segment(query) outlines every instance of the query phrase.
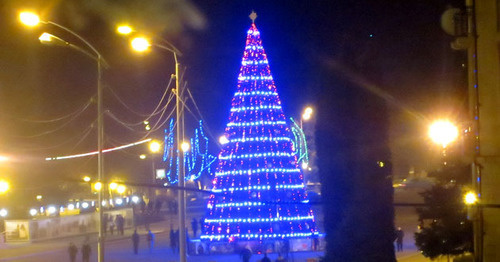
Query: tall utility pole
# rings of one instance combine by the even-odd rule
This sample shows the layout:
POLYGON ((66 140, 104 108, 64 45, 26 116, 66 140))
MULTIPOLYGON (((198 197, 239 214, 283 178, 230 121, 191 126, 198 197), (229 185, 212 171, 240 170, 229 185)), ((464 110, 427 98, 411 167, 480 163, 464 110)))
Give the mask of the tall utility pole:
POLYGON ((179 240, 180 262, 186 262, 186 226, 185 222, 186 216, 186 207, 184 185, 185 187, 184 162, 184 152, 182 148, 183 138, 183 121, 183 103, 181 100, 182 91, 179 82, 179 64, 176 53, 174 51, 175 65, 176 102, 177 134, 177 140, 178 164, 177 168, 178 174, 178 184, 179 188, 178 193, 178 202, 179 210, 178 208, 179 228, 179 240))
POLYGON ((467 26, 467 37, 469 45, 467 51, 468 55, 468 78, 470 105, 470 111, 473 118, 472 130, 474 137, 474 148, 472 168, 472 183, 480 204, 474 208, 473 217, 473 230, 474 252, 474 262, 483 262, 483 218, 481 205, 482 189, 481 185, 482 181, 481 172, 481 168, 477 161, 481 154, 480 147, 480 136, 479 130, 480 124, 479 105, 480 107, 479 98, 478 71, 477 44, 477 30, 476 19, 475 0, 466 0, 467 26))

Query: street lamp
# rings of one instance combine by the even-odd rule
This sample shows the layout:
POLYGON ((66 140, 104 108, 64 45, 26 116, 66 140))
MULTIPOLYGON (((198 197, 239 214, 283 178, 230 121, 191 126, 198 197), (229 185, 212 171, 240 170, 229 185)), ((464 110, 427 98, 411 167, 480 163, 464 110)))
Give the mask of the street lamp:
POLYGON ((312 107, 309 106, 305 108, 303 113, 301 117, 300 126, 302 130, 303 127, 303 121, 307 121, 311 119, 313 111, 312 107))
MULTIPOLYGON (((180 65, 177 58, 178 56, 182 56, 182 53, 172 44, 164 39, 158 38, 165 44, 151 43, 146 37, 135 37, 131 42, 132 47, 135 51, 144 52, 148 50, 152 46, 171 52, 173 54, 175 63, 175 85, 176 103, 176 110, 177 126, 176 134, 178 157, 178 183, 179 188, 178 192, 179 214, 179 244, 180 262, 187 262, 186 253, 187 249, 186 244, 186 232, 185 230, 186 226, 185 222, 186 216, 186 204, 185 199, 186 197, 184 189, 185 185, 184 154, 183 155, 184 150, 182 141, 183 141, 183 103, 181 100, 182 91, 179 83, 180 79, 179 69, 180 65)), ((130 26, 118 26, 117 31, 121 34, 127 35, 133 32, 133 30, 130 26)))
POLYGON ((8 190, 9 192, 10 186, 10 185, 7 181, 1 180, 0 181, 0 194, 5 194, 8 190))
POLYGON ((476 193, 472 192, 469 192, 464 195, 464 200, 465 204, 470 205, 476 204, 478 201, 478 199, 476 193))
MULTIPOLYGON (((66 27, 51 21, 44 21, 40 20, 39 16, 30 12, 21 12, 19 16, 21 22, 26 25, 32 27, 37 26, 39 23, 52 25, 61 29, 69 33, 77 38, 87 46, 93 53, 88 52, 88 51, 70 43, 48 33, 44 34, 39 38, 42 44, 52 44, 70 47, 88 56, 97 62, 97 136, 98 166, 98 182, 103 181, 103 158, 102 154, 103 146, 103 137, 104 133, 102 107, 102 67, 108 65, 100 53, 91 44, 78 34, 66 27)), ((98 262, 104 262, 104 234, 102 226, 103 214, 103 209, 101 208, 103 196, 103 191, 99 189, 98 196, 99 218, 98 251, 98 262)))
POLYGON ((437 120, 430 125, 429 130, 429 137, 437 144, 442 145, 443 149, 447 147, 450 143, 456 140, 458 136, 458 129, 454 124, 447 120, 437 120))

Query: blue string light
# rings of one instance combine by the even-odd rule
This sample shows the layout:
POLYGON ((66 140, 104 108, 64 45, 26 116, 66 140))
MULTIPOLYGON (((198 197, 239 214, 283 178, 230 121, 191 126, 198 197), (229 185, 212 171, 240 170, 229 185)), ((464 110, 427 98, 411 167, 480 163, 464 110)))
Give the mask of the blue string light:
MULTIPOLYGON (((199 126, 195 129, 195 133, 194 137, 190 139, 191 145, 191 149, 184 153, 186 175, 185 176, 185 181, 192 180, 197 180, 201 175, 205 174, 209 175, 212 174, 211 167, 217 159, 216 157, 208 153, 208 145, 209 141, 206 135, 204 134, 202 121, 199 121, 199 126)), ((171 119, 167 129, 165 129, 165 143, 163 159, 167 181, 168 185, 175 184, 178 182, 177 172, 178 160, 177 156, 178 150, 174 141, 174 119, 171 119), (174 166, 174 160, 176 164, 174 166)))

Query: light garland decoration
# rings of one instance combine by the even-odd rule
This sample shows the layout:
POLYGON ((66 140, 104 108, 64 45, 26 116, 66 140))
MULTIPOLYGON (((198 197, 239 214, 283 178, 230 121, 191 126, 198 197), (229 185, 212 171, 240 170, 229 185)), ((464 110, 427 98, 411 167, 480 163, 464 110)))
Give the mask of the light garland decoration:
POLYGON ((219 156, 219 159, 222 160, 241 159, 250 158, 257 158, 276 157, 292 157, 296 154, 292 153, 280 152, 273 153, 275 152, 270 152, 268 153, 261 153, 249 154, 235 155, 233 154, 225 156, 219 156))
MULTIPOLYGON (((198 128, 196 128, 194 137, 190 139, 191 147, 187 152, 184 152, 184 164, 186 172, 185 177, 185 181, 196 180, 204 174, 208 175, 212 174, 211 167, 217 159, 216 157, 208 153, 208 145, 209 141, 206 135, 204 134, 202 121, 200 119, 198 128)), ((167 181, 166 185, 170 185, 178 183, 177 171, 178 157, 177 159, 178 150, 174 141, 174 119, 171 119, 168 126, 165 130, 163 164, 165 168, 165 173, 167 181)))
POLYGON ((206 213, 201 239, 208 241, 230 241, 260 239, 306 238, 318 235, 313 214, 305 190, 302 171, 299 167, 299 159, 303 159, 300 143, 301 136, 293 127, 289 129, 271 72, 267 56, 262 45, 260 34, 254 23, 248 32, 238 79, 237 89, 232 100, 229 118, 224 132, 213 184, 212 194, 207 202, 206 213))
POLYGON ((314 220, 314 216, 299 216, 295 217, 286 217, 264 218, 240 218, 218 219, 206 219, 205 222, 216 223, 253 223, 266 222, 285 221, 306 220, 314 220))
MULTIPOLYGON (((231 187, 219 189, 212 189, 212 192, 217 193, 229 191, 238 191, 257 190, 267 190, 271 189, 271 185, 264 185, 262 186, 258 185, 256 186, 236 187, 231 187)), ((304 184, 300 184, 298 185, 276 185, 275 188, 277 189, 281 189, 300 188, 304 188, 305 186, 304 184)))
POLYGON ((261 121, 249 122, 231 122, 227 124, 228 127, 232 127, 234 126, 238 127, 255 126, 269 125, 273 126, 278 125, 282 125, 286 126, 286 121, 267 121, 259 120, 261 121))
POLYGON ((281 105, 277 105, 267 106, 262 105, 258 106, 244 107, 235 108, 231 108, 231 112, 249 111, 249 110, 253 111, 254 110, 267 110, 271 109, 280 110, 282 109, 281 105))
POLYGON ((304 133, 302 128, 295 122, 293 118, 289 118, 292 124, 291 129, 294 136, 294 141, 293 139, 294 145, 295 153, 298 157, 297 163, 309 163, 309 156, 308 152, 307 141, 304 133))
MULTIPOLYGON (((96 155, 98 154, 98 151, 94 151, 92 152, 84 153, 72 155, 64 156, 50 157, 46 157, 45 159, 46 161, 61 160, 75 158, 83 157, 87 156, 96 155)), ((140 141, 120 146, 112 148, 107 149, 103 149, 102 152, 105 153, 123 149, 134 146, 149 142, 153 139, 149 138, 140 141)))
POLYGON ((221 172, 216 172, 215 175, 216 176, 239 175, 249 175, 261 173, 300 173, 300 169, 296 168, 289 169, 285 168, 264 168, 260 169, 256 169, 240 170, 236 170, 221 172))

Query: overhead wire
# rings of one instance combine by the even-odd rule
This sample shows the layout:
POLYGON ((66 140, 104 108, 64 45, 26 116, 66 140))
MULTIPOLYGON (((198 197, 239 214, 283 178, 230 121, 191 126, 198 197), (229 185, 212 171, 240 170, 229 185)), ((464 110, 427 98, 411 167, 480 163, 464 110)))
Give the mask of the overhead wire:
POLYGON ((8 115, 6 115, 7 117, 15 119, 19 121, 33 123, 41 124, 46 123, 51 123, 63 120, 77 114, 79 114, 86 110, 92 103, 93 102, 92 99, 88 99, 90 100, 83 106, 75 111, 60 117, 55 118, 51 119, 43 120, 36 120, 32 119, 18 118, 8 115))
POLYGON ((27 136, 16 136, 14 137, 27 138, 35 138, 54 133, 64 128, 65 127, 79 116, 87 109, 89 104, 87 104, 87 106, 77 114, 73 115, 69 120, 58 127, 54 129, 43 132, 38 134, 27 136))

